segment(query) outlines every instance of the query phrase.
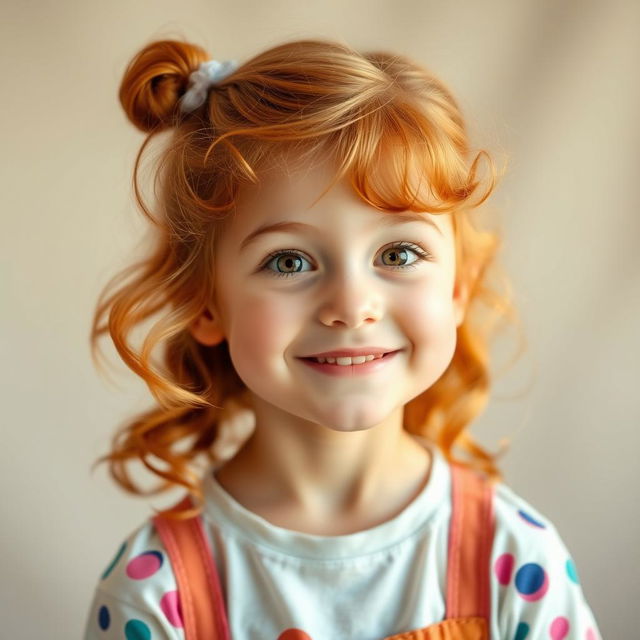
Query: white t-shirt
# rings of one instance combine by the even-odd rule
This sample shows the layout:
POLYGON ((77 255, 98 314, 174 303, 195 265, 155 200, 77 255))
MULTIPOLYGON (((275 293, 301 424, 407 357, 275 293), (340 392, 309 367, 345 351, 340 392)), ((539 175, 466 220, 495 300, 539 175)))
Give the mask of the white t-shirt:
MULTIPOLYGON (((437 448, 420 439, 433 453, 431 474, 422 492, 397 516, 373 528, 340 536, 318 536, 277 527, 242 506, 219 485, 211 468, 204 480, 206 506, 203 516, 220 577, 232 640, 277 640, 286 629, 302 629, 314 640, 375 640, 440 622, 445 614, 448 535, 451 510, 451 476, 448 462, 437 448)), ((491 558, 491 640, 597 640, 601 637, 569 553, 553 524, 503 483, 495 485, 494 509, 496 526, 491 558)), ((149 519, 126 538, 98 581, 86 626, 84 639, 183 640, 184 635, 174 576, 167 552, 149 519)))

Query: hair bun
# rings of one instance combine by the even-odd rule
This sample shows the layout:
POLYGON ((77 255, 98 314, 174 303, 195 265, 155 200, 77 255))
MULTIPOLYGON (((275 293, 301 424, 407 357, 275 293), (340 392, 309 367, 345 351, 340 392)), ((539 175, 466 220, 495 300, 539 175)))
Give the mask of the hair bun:
POLYGON ((187 88, 190 74, 197 69, 200 63, 209 59, 207 52, 199 46, 172 40, 154 41, 142 49, 129 63, 120 86, 119 99, 130 121, 139 129, 145 133, 154 129, 172 126, 178 101, 187 88))

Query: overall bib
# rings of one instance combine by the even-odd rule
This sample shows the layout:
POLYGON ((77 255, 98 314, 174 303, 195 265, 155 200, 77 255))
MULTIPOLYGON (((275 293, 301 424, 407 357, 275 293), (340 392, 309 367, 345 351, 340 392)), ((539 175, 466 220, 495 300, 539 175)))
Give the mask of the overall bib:
MULTIPOLYGON (((445 619, 438 623, 386 637, 380 640, 490 640, 490 558, 494 534, 493 489, 487 477, 456 463, 450 463, 452 483, 452 513, 449 527, 446 605, 445 619)), ((166 548, 176 578, 186 640, 231 640, 225 605, 212 551, 200 517, 177 522, 156 515, 153 522, 166 548)), ((327 640, 310 638, 304 631, 289 629, 272 640, 327 640)), ((172 509, 192 508, 192 503, 188 495, 172 509)), ((337 633, 335 640, 341 640, 337 633)))

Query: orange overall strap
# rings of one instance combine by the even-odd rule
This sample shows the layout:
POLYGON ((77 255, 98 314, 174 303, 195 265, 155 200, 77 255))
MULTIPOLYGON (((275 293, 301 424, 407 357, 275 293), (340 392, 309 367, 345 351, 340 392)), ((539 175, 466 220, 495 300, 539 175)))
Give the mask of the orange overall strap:
MULTIPOLYGON (((205 533, 201 517, 195 517, 180 521, 155 516, 152 520, 169 556, 177 584, 186 640, 229 640, 230 636, 226 616, 224 603, 211 548, 205 533)), ((188 495, 171 509, 181 510, 194 506, 188 495)))
POLYGON ((493 508, 493 487, 486 476, 458 463, 451 463, 452 489, 452 511, 449 538, 446 613, 446 618, 478 616, 490 621, 490 559, 495 527, 493 508))

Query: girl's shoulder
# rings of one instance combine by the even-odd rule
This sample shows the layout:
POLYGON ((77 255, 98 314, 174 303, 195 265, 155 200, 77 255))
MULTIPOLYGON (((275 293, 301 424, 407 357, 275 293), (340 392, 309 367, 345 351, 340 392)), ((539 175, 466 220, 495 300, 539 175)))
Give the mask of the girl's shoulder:
POLYGON ((99 588, 107 592, 113 591, 118 597, 131 596, 136 599, 141 599, 138 604, 160 603, 175 586, 175 581, 166 550, 151 519, 147 519, 135 529, 120 543, 111 560, 100 578, 99 588))
MULTIPOLYGON (((499 481, 492 485, 492 502, 493 522, 491 562, 492 579, 505 586, 516 580, 516 585, 526 582, 537 583, 538 578, 543 581, 552 576, 559 580, 563 580, 563 576, 578 585, 577 570, 567 546, 550 517, 537 508, 505 482, 499 481)), ((450 505, 453 496, 449 496, 450 505)))
POLYGON ((510 574, 524 582, 526 576, 538 575, 542 577, 552 574, 562 574, 578 583, 577 574, 574 563, 566 544, 550 517, 538 509, 522 496, 503 482, 498 482, 494 488, 493 506, 495 527, 493 539, 492 567, 497 579, 506 583, 510 574))
POLYGON ((494 511, 496 518, 500 518, 502 525, 507 527, 512 526, 516 531, 519 527, 514 525, 523 523, 535 530, 555 527, 550 519, 510 486, 502 482, 497 482, 494 486, 494 511))
MULTIPOLYGON (((491 507, 493 515, 494 529, 493 540, 498 542, 506 549, 513 549, 526 547, 532 550, 536 546, 541 554, 563 543, 552 520, 502 480, 491 484, 487 476, 484 476, 486 485, 491 486, 491 507)), ((447 513, 452 514, 454 493, 460 501, 464 494, 454 491, 453 484, 454 467, 445 461, 447 467, 445 492, 446 498, 447 513)), ((443 522, 443 526, 448 526, 449 522, 443 522)), ((437 455, 443 459, 442 454, 437 455)))
POLYGON ((128 628, 131 633, 156 632, 161 637, 182 638, 182 623, 176 582, 166 549, 152 521, 149 517, 121 541, 106 561, 104 570, 98 579, 90 612, 85 638, 99 637, 112 637, 102 632, 111 631, 123 634, 128 628))
POLYGON ((569 549, 552 521, 506 484, 498 482, 494 488, 494 507, 495 525, 490 567, 491 597, 494 607, 494 634, 501 637, 540 637, 552 631, 561 635, 571 628, 574 637, 594 639, 599 637, 597 624, 582 587, 576 564, 569 549))
POLYGON ((528 553, 547 555, 552 552, 566 553, 566 546, 551 518, 539 510, 521 495, 503 482, 498 482, 494 487, 493 509, 495 521, 494 548, 501 545, 504 552, 526 549, 528 553))

